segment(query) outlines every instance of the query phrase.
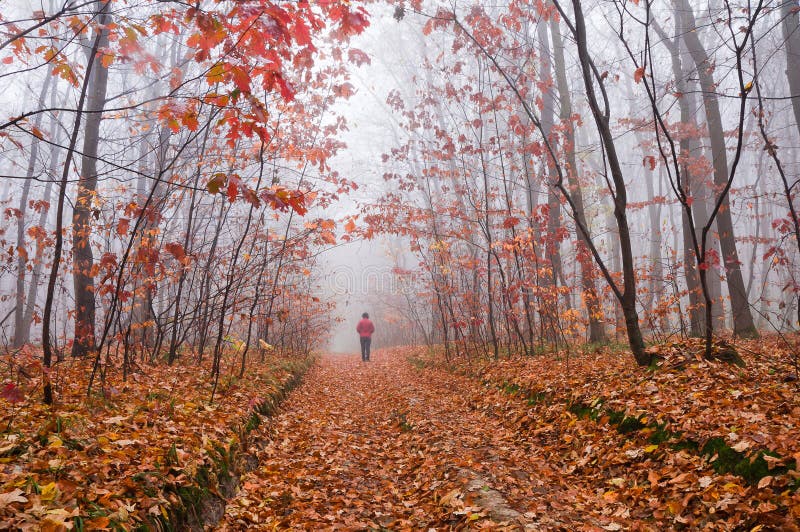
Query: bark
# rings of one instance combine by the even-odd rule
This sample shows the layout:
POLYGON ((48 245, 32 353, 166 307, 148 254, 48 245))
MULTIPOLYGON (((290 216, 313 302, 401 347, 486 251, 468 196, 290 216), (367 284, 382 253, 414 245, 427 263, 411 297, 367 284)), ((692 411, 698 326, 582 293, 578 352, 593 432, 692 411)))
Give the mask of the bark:
MULTIPOLYGON (((37 242, 33 271, 29 283, 24 316, 23 321, 26 325, 25 332, 29 335, 37 300, 39 284, 44 266, 44 259, 46 248, 46 242, 37 242)), ((44 228, 47 224, 53 184, 58 171, 59 153, 59 142, 54 142, 50 147, 48 177, 43 196, 43 201, 49 206, 42 210, 39 216, 38 225, 44 228)), ((53 120, 50 133, 52 139, 57 139, 60 129, 57 121, 53 120)), ((58 84, 55 82, 52 93, 53 107, 55 107, 55 100, 58 84)))
POLYGON ((796 1, 784 0, 781 7, 782 25, 785 42, 786 56, 787 66, 786 73, 795 121, 795 125, 800 133, 800 9, 796 1))
MULTIPOLYGON (((78 191, 73 214, 73 280, 75 300, 75 332, 72 352, 72 356, 85 356, 95 350, 95 326, 96 308, 94 289, 94 280, 91 274, 93 263, 93 253, 91 245, 93 205, 98 183, 97 162, 102 114, 105 103, 108 74, 108 70, 100 61, 96 61, 90 77, 86 109, 87 117, 85 126, 81 165, 81 174, 78 181, 78 191)), ((102 49, 108 46, 108 32, 107 25, 112 21, 109 12, 110 2, 102 2, 98 9, 96 43, 96 49, 102 49)))
MULTIPOLYGON (((695 245, 699 240, 700 236, 694 228, 696 223, 705 223, 707 216, 705 198, 697 195, 699 178, 691 174, 691 160, 701 155, 702 148, 696 136, 687 132, 696 129, 694 99, 687 85, 688 76, 685 61, 681 54, 683 49, 678 35, 673 39, 667 36, 658 24, 654 22, 653 26, 660 38, 662 43, 670 53, 672 70, 680 113, 680 122, 685 130, 679 139, 679 166, 677 170, 681 178, 681 189, 684 194, 694 199, 692 206, 681 208, 681 221, 684 273, 689 299, 689 335, 700 337, 704 328, 704 308, 705 302, 701 294, 702 288, 697 267, 697 251, 695 245)), ((680 10, 675 7, 676 35, 680 30, 680 10)))
MULTIPOLYGON (((562 276, 562 263, 560 251, 560 217, 561 205, 557 189, 552 186, 548 186, 547 234, 545 240, 545 253, 550 263, 550 269, 544 277, 545 296, 548 301, 545 306, 548 325, 548 337, 552 343, 556 343, 558 339, 558 311, 559 307, 558 286, 558 281, 562 276)), ((543 21, 537 25, 537 33, 540 50, 540 66, 538 78, 540 82, 546 85, 552 85, 553 80, 547 27, 543 21)), ((543 135, 547 137, 551 144, 556 144, 553 134, 555 107, 554 97, 552 88, 548 86, 542 93, 542 105, 540 117, 543 135)), ((555 161, 547 161, 547 170, 550 184, 559 180, 555 161)))
MULTIPOLYGON (((636 306, 636 277, 632 249, 630 230, 627 218, 627 190, 610 123, 610 115, 609 104, 602 78, 597 72, 588 50, 588 41, 581 1, 573 0, 574 18, 573 35, 576 41, 579 59, 588 102, 606 154, 607 162, 614 188, 614 216, 619 234, 619 242, 622 265, 622 291, 616 284, 612 284, 623 311, 629 344, 637 364, 648 365, 651 357, 646 353, 636 306), (595 90, 595 80, 603 98, 603 108, 601 109, 595 90)), ((564 14, 559 5, 559 10, 564 14)))
MULTIPOLYGON (((19 216, 17 222, 17 273, 15 298, 16 302, 14 313, 14 334, 13 347, 20 347, 29 341, 30 335, 30 322, 25 322, 26 293, 25 286, 28 259, 28 255, 25 243, 25 222, 29 196, 38 157, 40 140, 36 135, 32 137, 26 177, 19 203, 19 216)), ((45 99, 52 77, 48 71, 45 77, 38 100, 38 107, 43 108, 45 99)), ((37 131, 41 128, 42 114, 36 114, 33 124, 37 131)))
MULTIPOLYGON (((577 177, 577 159, 575 153, 575 138, 572 119, 573 113, 564 57, 564 46, 559 24, 555 17, 550 17, 550 26, 553 42, 553 63, 559 95, 560 107, 559 117, 565 129, 562 147, 566 161, 566 175, 575 208, 575 216, 579 224, 588 229, 581 187, 577 177)), ((583 299, 589 318, 589 342, 596 343, 605 341, 606 336, 602 319, 602 310, 595 283, 596 273, 588 248, 588 238, 578 229, 577 255, 580 268, 583 299)))
MULTIPOLYGON (((149 146, 146 137, 142 139, 142 152, 139 157, 142 162, 141 174, 137 183, 137 202, 140 207, 147 204, 147 199, 151 197, 150 206, 139 215, 145 218, 141 228, 137 233, 135 248, 158 248, 158 231, 164 199, 163 189, 169 178, 164 176, 169 163, 166 156, 169 146, 170 132, 168 128, 163 127, 158 130, 158 136, 155 163, 155 175, 160 177, 152 182, 152 189, 148 190, 148 179, 147 174, 152 164, 145 151, 149 146)), ((153 324, 157 318, 152 308, 155 281, 148 276, 144 265, 139 264, 133 269, 132 276, 134 297, 130 317, 131 322, 136 325, 133 331, 134 342, 140 347, 152 347, 154 337, 153 324)))
MULTIPOLYGON (((43 368, 51 368, 53 353, 51 339, 51 329, 52 311, 56 285, 63 246, 63 215, 67 190, 68 179, 83 116, 86 98, 95 61, 95 56, 100 46, 102 36, 98 35, 95 39, 87 64, 86 72, 80 95, 60 182, 56 218, 54 254, 48 280, 48 286, 43 315, 43 330, 42 334, 43 352, 43 368)), ((49 371, 44 371, 43 394, 43 402, 49 405, 53 403, 53 395, 52 384, 49 378, 49 371)))
POLYGON ((734 333, 741 336, 752 336, 757 334, 747 298, 736 243, 729 198, 725 191, 730 177, 729 172, 724 133, 715 82, 713 75, 713 65, 698 35, 693 11, 687 0, 675 0, 680 6, 682 13, 682 28, 680 32, 695 65, 703 96, 703 100, 709 132, 714 172, 714 185, 723 196, 718 199, 720 205, 716 218, 722 255, 720 259, 725 270, 734 324, 734 333))
MULTIPOLYGON (((663 272, 663 260, 661 250, 662 243, 661 224, 661 205, 655 204, 654 173, 649 167, 645 169, 645 180, 647 192, 649 226, 650 224, 650 244, 649 255, 647 259, 648 266, 652 266, 649 276, 648 293, 645 307, 651 315, 652 325, 656 325, 655 318, 652 314, 657 311, 658 304, 663 298, 664 277, 663 272)), ((664 330, 665 326, 662 314, 658 319, 664 330)), ((661 190, 661 178, 659 174, 659 193, 661 190)))

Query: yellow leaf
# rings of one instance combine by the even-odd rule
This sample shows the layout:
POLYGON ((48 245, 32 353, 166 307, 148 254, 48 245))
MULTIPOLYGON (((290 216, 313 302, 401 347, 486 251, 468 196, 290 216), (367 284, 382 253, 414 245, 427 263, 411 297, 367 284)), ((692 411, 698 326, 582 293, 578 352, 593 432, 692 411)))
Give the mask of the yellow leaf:
POLYGON ((48 439, 48 447, 54 448, 58 448, 63 446, 63 441, 59 436, 55 435, 51 435, 48 439))
POLYGON ((218 63, 211 67, 211 68, 206 75, 207 80, 210 84, 224 81, 224 68, 222 64, 218 63))
POLYGON ((40 497, 42 501, 49 502, 53 501, 58 498, 59 494, 58 488, 54 482, 51 483, 41 487, 40 497))
POLYGON ((667 503, 667 506, 670 512, 675 515, 680 515, 683 509, 682 505, 680 501, 674 500, 672 500, 667 503))
POLYGON ((659 446, 655 444, 653 444, 645 447, 645 449, 644 449, 646 453, 651 453, 658 449, 659 446))

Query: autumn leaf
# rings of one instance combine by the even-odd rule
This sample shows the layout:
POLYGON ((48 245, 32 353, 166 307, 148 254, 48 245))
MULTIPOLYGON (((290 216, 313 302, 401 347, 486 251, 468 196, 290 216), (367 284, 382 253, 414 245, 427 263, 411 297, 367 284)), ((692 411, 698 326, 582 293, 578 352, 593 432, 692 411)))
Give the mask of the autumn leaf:
POLYGON ((117 225, 116 231, 118 235, 122 237, 126 237, 129 229, 130 221, 128 218, 120 218, 117 225))
POLYGON ((24 399, 24 395, 20 388, 15 384, 11 382, 6 382, 8 383, 4 383, 0 389, 0 397, 13 404, 22 402, 24 399))
POLYGON ((168 252, 177 260, 182 263, 185 263, 187 257, 184 249, 182 245, 175 242, 171 242, 164 245, 164 249, 168 252))
POLYGON ((104 68, 109 68, 113 63, 115 59, 115 55, 113 53, 107 52, 101 52, 101 63, 104 68))
POLYGON ((356 48, 352 48, 348 50, 348 60, 358 66, 367 65, 371 64, 371 60, 367 54, 361 50, 356 48))
POLYGON ((0 510, 5 508, 14 503, 24 503, 29 502, 27 498, 23 496, 24 493, 21 489, 17 488, 9 492, 4 493, 0 493, 0 510))
POLYGON ((216 173, 207 183, 207 187, 208 191, 212 194, 216 194, 220 192, 220 191, 227 181, 227 176, 222 173, 216 173))

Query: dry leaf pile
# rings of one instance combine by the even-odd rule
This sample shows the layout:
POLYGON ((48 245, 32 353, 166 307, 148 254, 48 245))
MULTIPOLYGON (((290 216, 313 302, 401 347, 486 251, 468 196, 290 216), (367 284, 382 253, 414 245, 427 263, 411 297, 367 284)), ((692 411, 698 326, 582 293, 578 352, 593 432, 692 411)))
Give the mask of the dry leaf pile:
POLYGON ((263 425, 251 451, 259 457, 259 468, 243 476, 239 495, 227 505, 224 530, 304 529, 309 530, 457 530, 465 527, 498 530, 581 528, 594 529, 614 523, 611 518, 574 507, 571 502, 581 499, 570 485, 553 481, 562 474, 546 457, 546 450, 520 438, 519 429, 502 414, 509 397, 497 388, 484 386, 478 381, 437 368, 420 369, 408 361, 420 350, 416 348, 396 348, 373 353, 373 361, 363 364, 357 356, 327 356, 308 373, 302 386, 290 395, 280 413, 263 425))
MULTIPOLYGON (((663 358, 656 372, 633 367, 629 354, 604 348, 591 353, 504 359, 493 363, 450 366, 458 372, 473 375, 489 389, 501 390, 507 398, 499 404, 486 404, 484 398, 475 397, 476 407, 492 411, 518 432, 518 444, 535 447, 542 458, 558 472, 549 482, 574 490, 576 499, 558 501, 597 515, 615 519, 605 526, 650 530, 677 527, 735 530, 764 526, 795 531, 800 520, 800 429, 800 397, 788 354, 777 339, 768 338, 739 345, 746 367, 703 360, 699 343, 674 344, 650 348, 663 358)), ((429 364, 442 360, 418 355, 429 364)))
MULTIPOLYGON (((221 514, 221 508, 207 509, 206 498, 218 499, 230 490, 239 443, 260 419, 253 411, 267 409, 279 399, 283 390, 308 364, 272 359, 238 379, 231 373, 223 373, 214 403, 209 403, 211 388, 206 367, 147 366, 128 375, 125 383, 117 372, 107 374, 104 388, 86 398, 87 382, 91 360, 67 359, 55 366, 51 375, 56 387, 57 404, 51 409, 41 404, 41 382, 36 376, 36 357, 23 355, 2 360, 4 380, 0 405, 0 529, 58 530, 71 529, 131 529, 144 522, 154 529, 167 522, 200 521, 214 516, 189 515, 185 512, 215 511, 221 514)), ((232 357, 225 368, 235 372, 236 362, 232 357)))

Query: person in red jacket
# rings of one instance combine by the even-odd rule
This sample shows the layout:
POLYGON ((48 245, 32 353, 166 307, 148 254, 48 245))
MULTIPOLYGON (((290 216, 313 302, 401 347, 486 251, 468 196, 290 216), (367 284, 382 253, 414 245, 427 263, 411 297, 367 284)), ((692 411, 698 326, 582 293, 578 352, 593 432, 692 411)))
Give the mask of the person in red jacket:
POLYGON ((362 361, 370 361, 370 355, 371 335, 376 331, 373 323, 369 318, 369 314, 365 312, 362 314, 362 318, 359 322, 356 329, 359 334, 361 347, 362 361))

